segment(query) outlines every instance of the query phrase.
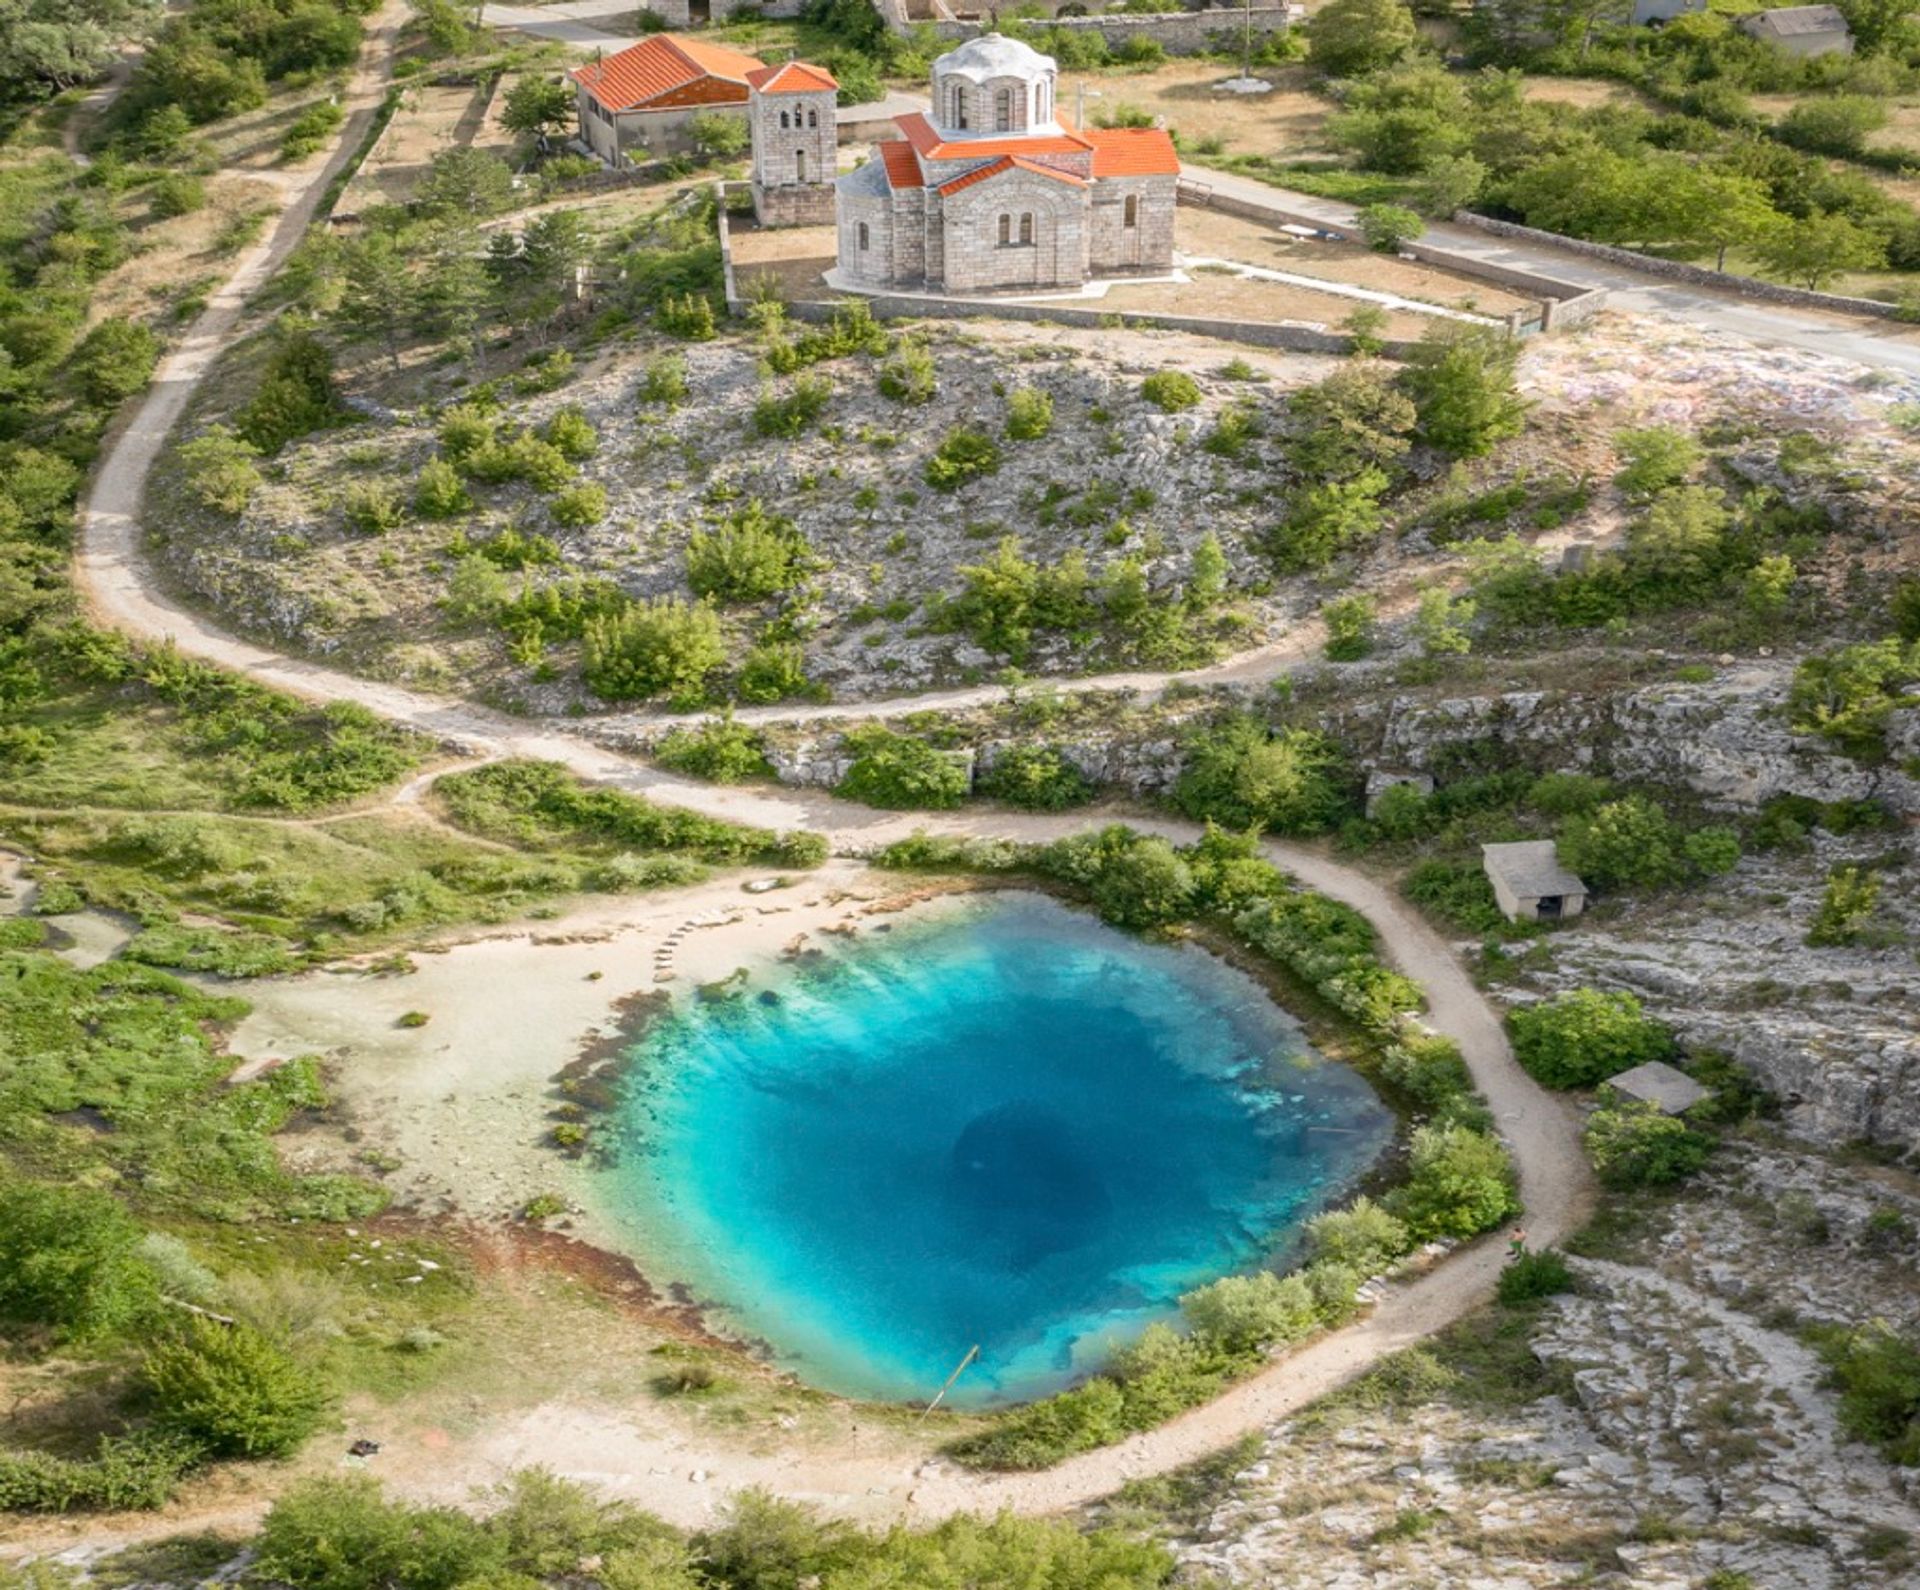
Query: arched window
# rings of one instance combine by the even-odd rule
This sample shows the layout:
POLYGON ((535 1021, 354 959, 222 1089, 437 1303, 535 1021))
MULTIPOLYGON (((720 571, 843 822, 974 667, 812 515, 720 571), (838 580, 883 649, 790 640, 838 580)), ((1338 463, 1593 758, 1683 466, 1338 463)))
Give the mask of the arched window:
POLYGON ((807 113, 807 124, 810 129, 818 128, 818 113, 817 109, 809 109, 807 113))
POLYGON ((952 90, 953 101, 952 124, 956 129, 964 130, 968 127, 966 92, 962 85, 956 84, 952 90))
POLYGON ((802 183, 807 182, 807 158, 805 149, 795 150, 796 170, 797 180, 802 183))
POLYGON ((858 223, 857 236, 859 250, 863 252, 868 251, 870 243, 869 225, 865 221, 858 223))
POLYGON ((1034 241, 1034 217, 1032 213, 1025 213, 1020 217, 1019 234, 1019 241, 1021 245, 1032 245, 1034 241))
POLYGON ((780 125, 783 130, 789 129, 790 125, 789 114, 786 110, 782 110, 780 114, 780 125))
POLYGON ((1012 95, 1010 90, 1003 88, 995 92, 995 131, 1009 131, 1012 125, 1012 95))
POLYGON ((1001 246, 1008 246, 1012 240, 1012 217, 1008 214, 1001 214, 998 220, 998 241, 1001 246))
POLYGON ((1128 195, 1125 200, 1123 225, 1127 228, 1135 228, 1138 223, 1138 195, 1128 195))

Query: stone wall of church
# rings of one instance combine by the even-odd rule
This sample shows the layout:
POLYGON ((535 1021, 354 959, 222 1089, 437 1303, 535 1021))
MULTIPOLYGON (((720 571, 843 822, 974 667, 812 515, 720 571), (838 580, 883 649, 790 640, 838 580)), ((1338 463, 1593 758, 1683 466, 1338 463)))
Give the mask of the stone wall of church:
POLYGON ((834 92, 761 94, 756 91, 750 94, 748 113, 752 150, 752 168, 755 184, 772 189, 796 183, 810 184, 832 179, 837 169, 837 138, 835 128, 835 97, 834 92))
POLYGON ((766 187, 756 180, 751 186, 756 219, 762 227, 817 225, 833 225, 836 220, 835 189, 831 183, 792 184, 778 187, 766 187))
POLYGON ((874 285, 893 285, 907 279, 898 273, 898 246, 902 229, 896 226, 893 208, 886 194, 850 194, 838 191, 836 209, 838 230, 837 257, 839 269, 857 282, 874 285))
POLYGON ((948 292, 981 292, 1081 285, 1088 275, 1090 242, 1088 190, 1026 173, 1008 173, 942 198, 940 234, 945 254, 937 278, 929 262, 929 280, 939 280, 948 292), (1021 220, 1032 216, 1032 242, 1021 243, 1021 220), (1001 242, 1003 216, 1009 241, 1001 242))
POLYGON ((1174 248, 1177 177, 1171 176, 1104 179, 1094 185, 1091 218, 1090 262, 1093 273, 1148 274, 1171 270, 1174 248), (1126 226, 1126 201, 1134 199, 1134 226, 1126 226))

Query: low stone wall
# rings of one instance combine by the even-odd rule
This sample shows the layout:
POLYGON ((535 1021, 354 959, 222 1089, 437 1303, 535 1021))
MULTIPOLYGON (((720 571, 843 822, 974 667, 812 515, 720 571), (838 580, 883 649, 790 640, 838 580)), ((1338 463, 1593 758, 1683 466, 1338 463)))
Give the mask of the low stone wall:
MULTIPOLYGON (((1237 48, 1246 31, 1249 13, 1243 9, 1213 8, 1197 11, 1092 16, 1054 17, 1046 25, 1074 31, 1097 30, 1110 50, 1118 50, 1132 37, 1148 37, 1172 54, 1199 53, 1215 47, 1237 48)), ((1288 6, 1261 6, 1251 11, 1253 33, 1260 36, 1287 31, 1291 18, 1288 6)), ((990 31, 990 22, 964 17, 932 23, 940 37, 961 42, 990 31)))
POLYGON ((1453 223, 1499 236, 1561 249, 1649 274, 1763 301, 1792 306, 1893 319, 1901 315, 1897 306, 1878 301, 1803 289, 1663 259, 1500 220, 1465 210, 1454 214, 1453 223))
MULTIPOLYGON (((981 297, 962 300, 898 293, 863 295, 876 316, 891 318, 988 318, 1096 329, 1123 323, 1126 327, 1174 330, 1254 346, 1316 353, 1345 354, 1352 351, 1353 338, 1306 323, 1226 320, 1161 313, 1127 313, 1055 304, 1037 304, 981 297)), ((839 304, 834 301, 799 301, 788 304, 788 312, 796 318, 818 321, 829 319, 839 304)), ((1387 341, 1381 351, 1387 358, 1408 358, 1415 344, 1402 340, 1387 341)), ((732 298, 730 265, 729 307, 737 312, 746 306, 732 298)))

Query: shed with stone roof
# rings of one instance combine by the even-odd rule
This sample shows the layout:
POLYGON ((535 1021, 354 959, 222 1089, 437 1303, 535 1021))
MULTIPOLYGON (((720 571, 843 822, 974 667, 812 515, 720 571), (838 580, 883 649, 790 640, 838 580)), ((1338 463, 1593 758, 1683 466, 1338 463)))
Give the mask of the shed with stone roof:
POLYGON ((1670 1064, 1656 1061, 1642 1064, 1607 1079, 1604 1086, 1628 1100, 1652 1105, 1668 1115, 1678 1115, 1709 1097, 1711 1091, 1670 1064))
POLYGON ((1583 880, 1559 863, 1554 840, 1490 843, 1482 845, 1483 866, 1501 910, 1511 921, 1555 920, 1576 916, 1583 912, 1588 892, 1583 880))
POLYGON ((1821 4, 1771 9, 1737 18, 1737 25, 1750 36, 1772 44, 1786 53, 1803 58, 1835 53, 1853 53, 1854 43, 1846 18, 1836 5, 1821 4))

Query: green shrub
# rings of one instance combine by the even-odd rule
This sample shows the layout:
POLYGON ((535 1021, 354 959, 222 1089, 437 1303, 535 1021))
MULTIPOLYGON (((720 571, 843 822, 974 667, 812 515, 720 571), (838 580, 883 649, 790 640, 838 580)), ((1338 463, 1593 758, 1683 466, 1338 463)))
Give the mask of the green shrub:
POLYGON ((922 405, 931 401, 937 391, 937 364, 925 343, 919 339, 903 337, 896 340, 892 351, 880 367, 878 378, 879 391, 891 400, 909 405, 922 405))
POLYGON ((997 472, 1001 462, 998 445, 982 431, 962 426, 950 430, 924 465, 923 477, 930 486, 943 491, 953 491, 970 481, 997 472))
POLYGON ((1552 1087, 1590 1087, 1642 1063, 1670 1058, 1674 1050, 1673 1037, 1662 1024, 1644 1015, 1638 1000, 1630 993, 1577 989, 1549 1000, 1510 1011, 1507 1021, 1516 1057, 1534 1078, 1552 1087))
POLYGON ((297 161, 323 148, 345 119, 345 109, 331 100, 323 100, 310 105, 287 127, 280 145, 280 158, 285 161, 297 161))
POLYGON ((1061 840, 1045 848, 1040 857, 1046 870, 1086 889, 1102 919, 1121 926, 1143 931, 1165 926, 1189 916, 1197 901, 1197 879, 1185 859, 1166 840, 1145 836, 1118 824, 1061 840))
POLYGON ((1110 1444, 1129 1433, 1124 1418, 1125 1397, 1116 1381, 1097 1376, 1074 1390, 1036 1402, 1002 1416, 988 1431, 954 1444, 948 1451, 968 1466, 1001 1470, 1029 1470, 1047 1468, 1072 1455, 1110 1444))
POLYGON ((124 1437, 101 1437, 93 1458, 75 1459, 34 1452, 0 1451, 0 1512, 65 1514, 87 1511, 155 1510, 167 1504, 178 1482, 201 1461, 202 1454, 192 1445, 167 1437, 142 1434, 124 1437))
POLYGON ((1023 441, 1045 438, 1053 429, 1053 400, 1046 391, 1034 387, 1019 387, 1010 392, 1006 400, 1006 433, 1010 439, 1023 441))
POLYGON ((1388 1046, 1381 1057, 1381 1070, 1386 1079, 1430 1110, 1440 1110, 1468 1096, 1472 1088, 1471 1077, 1457 1043, 1443 1036, 1407 1033, 1388 1046))
POLYGON ((439 520, 451 519, 472 511, 474 502, 453 465, 446 458, 435 456, 423 465, 416 479, 413 501, 414 511, 424 518, 439 520))
POLYGON ((541 430, 542 438, 569 461, 578 462, 593 456, 598 446, 598 435, 582 410, 576 405, 569 405, 557 411, 541 430))
POLYGON ((689 727, 672 729, 658 744, 653 755, 662 766, 716 783, 729 784, 773 776, 773 770, 765 755, 758 732, 726 715, 689 727))
POLYGON ((584 529, 600 522, 607 514, 608 500, 605 488, 596 483, 588 482, 574 486, 555 495, 548 506, 553 523, 566 528, 584 529))
POLYGON ((1058 750, 1046 745, 1020 744, 1007 747, 979 778, 979 792, 1025 810, 1058 811, 1086 803, 1093 795, 1093 784, 1058 750))
POLYGON ((780 394, 769 388, 762 393, 753 408, 750 423, 755 434, 765 437, 795 437, 811 427, 825 411, 831 399, 833 390, 831 382, 824 376, 803 374, 795 378, 785 393, 780 394))
POLYGON ((641 402, 661 405, 670 408, 678 407, 686 401, 690 391, 684 358, 676 354, 664 354, 648 360, 637 394, 641 402))
POLYGON ((148 327, 135 322, 115 319, 102 321, 89 330, 69 358, 67 367, 89 405, 110 410, 147 386, 162 350, 161 338, 148 327))
POLYGON ((1357 214, 1364 238, 1371 249, 1394 254, 1407 243, 1418 239, 1425 232, 1425 223, 1418 213, 1403 206, 1381 203, 1363 206, 1357 214))
POLYGON ((656 311, 656 323, 665 334, 689 341, 711 341, 716 335, 715 321, 712 302, 703 295, 688 294, 669 294, 662 299, 656 311))
POLYGON ((1323 654, 1331 661, 1357 661, 1369 655, 1373 649, 1376 608, 1373 598, 1362 594, 1352 594, 1328 602, 1321 611, 1327 634, 1323 654))
POLYGON ((398 488, 386 481, 356 481, 348 484, 340 494, 340 504, 343 516, 350 527, 363 534, 379 536, 399 528, 404 521, 404 509, 398 488))
POLYGON ((1520 1253, 1511 1257, 1501 1271, 1496 1286, 1496 1297, 1503 1306, 1518 1307, 1570 1289, 1573 1284, 1573 1274, 1564 1257, 1553 1248, 1520 1253))
POLYGON ((1840 1394, 1839 1420, 1848 1433, 1877 1447, 1889 1461, 1909 1467, 1920 1466, 1920 1350, 1909 1336, 1878 1318, 1858 1327, 1830 1326, 1816 1334, 1815 1344, 1840 1394))
POLYGON ((1374 1275, 1386 1269, 1410 1248, 1410 1236, 1402 1221, 1364 1195, 1343 1210, 1330 1211, 1314 1218, 1307 1226, 1310 1248, 1316 1259, 1343 1265, 1362 1275, 1374 1275))
POLYGON ((1560 861, 1596 888, 1662 887, 1692 876, 1726 872, 1739 861, 1738 837, 1729 829, 1705 828, 1687 834, 1678 828, 1658 804, 1637 793, 1570 816, 1560 825, 1556 848, 1560 861))
MULTIPOLYGON (((1506 919, 1482 866, 1433 858, 1414 864, 1402 882, 1402 893, 1450 926, 1467 933, 1487 933, 1501 928, 1506 919)), ((1376 821, 1392 818, 1395 808, 1405 803, 1403 798, 1390 803, 1383 799, 1376 813, 1376 821)), ((1382 822, 1383 831, 1392 832, 1387 822, 1382 822)))
POLYGON ((710 606, 663 596, 633 604, 616 613, 590 619, 585 626, 582 671, 588 686, 604 699, 616 701, 645 699, 657 696, 691 697, 698 696, 708 675, 725 661, 725 648, 718 617, 710 606))
POLYGON ((1260 829, 1281 834, 1303 834, 1323 831, 1337 820, 1347 802, 1341 783, 1343 770, 1336 749, 1322 735, 1302 729, 1271 730, 1254 718, 1241 714, 1202 730, 1189 742, 1186 760, 1172 794, 1176 804, 1188 817, 1212 821, 1232 830, 1260 829))
POLYGON ((1321 1320, 1313 1293, 1302 1275, 1279 1276, 1267 1270, 1247 1275, 1230 1275, 1180 1297, 1180 1309, 1196 1334, 1209 1338, 1230 1352, 1248 1353, 1302 1338, 1317 1328, 1321 1320))
POLYGON ((216 425, 180 446, 177 456, 183 468, 187 489, 203 506, 232 516, 243 512, 263 480, 254 463, 260 450, 225 426, 216 425))
POLYGON ((256 1568, 266 1579, 306 1590, 375 1590, 403 1584, 409 1590, 450 1590, 462 1583, 482 1583, 504 1568, 504 1546, 477 1521, 455 1507, 416 1508, 383 1499, 379 1482, 368 1474, 302 1480, 277 1498, 260 1528, 256 1568))
POLYGON ((1697 470, 1704 457, 1703 449, 1691 435, 1668 426, 1624 430, 1615 436, 1614 445, 1626 461, 1615 476, 1615 483, 1631 500, 1648 501, 1669 488, 1682 484, 1697 470))
POLYGON ((235 429, 241 438, 264 454, 274 454, 289 442, 335 423, 340 413, 334 397, 332 356, 311 332, 298 330, 280 334, 255 396, 236 416, 235 429))
POLYGON ((1920 681, 1920 639, 1904 644, 1896 638, 1854 645, 1806 658, 1796 671, 1789 698, 1792 727, 1798 732, 1816 734, 1834 742, 1853 757, 1871 760, 1885 755, 1885 729, 1892 712, 1905 701, 1906 687, 1920 681))
POLYGON ((815 564, 810 549, 790 517, 770 513, 758 498, 726 517, 714 530, 696 530, 690 537, 685 555, 688 582, 696 594, 723 602, 757 602, 796 588, 815 564))
POLYGON ((1853 865, 1833 868, 1827 879, 1821 902, 1807 932, 1806 941, 1809 946, 1820 947, 1854 945, 1864 940, 1878 905, 1881 881, 1874 873, 1853 865))
POLYGON ((1390 1198, 1391 1211, 1404 1221, 1416 1243, 1442 1237, 1467 1239, 1499 1224, 1518 1209, 1511 1164, 1503 1146, 1491 1135, 1460 1125, 1424 1125, 1416 1128, 1411 1138, 1408 1181, 1390 1198))
POLYGON ((143 1232, 111 1195, 98 1191, 0 1180, 0 1318, 14 1323, 49 1326, 74 1337, 94 1337, 124 1329, 150 1312, 157 1298, 154 1275, 139 1253, 143 1232))
POLYGON ((1151 373, 1142 381, 1141 392, 1142 398, 1167 413, 1179 412, 1195 408, 1202 400, 1201 390, 1192 376, 1183 371, 1163 370, 1151 373))
POLYGON ((899 734, 881 725, 869 725, 847 734, 845 746, 854 759, 836 792, 846 798, 884 809, 950 809, 963 803, 970 789, 967 769, 958 759, 911 736, 899 734))
POLYGON ((1324 568, 1343 552, 1375 537, 1385 523, 1381 500, 1390 483, 1384 471, 1368 466, 1348 478, 1311 484, 1291 498, 1286 516, 1268 537, 1269 550, 1280 568, 1287 571, 1316 571, 1324 568))
POLYGON ((196 1316, 187 1318, 173 1338, 154 1349, 145 1360, 142 1377, 162 1426, 218 1457, 284 1457, 293 1454, 318 1427, 333 1402, 330 1390, 313 1372, 249 1326, 223 1324, 196 1316))
POLYGON ((1616 1188, 1672 1185, 1687 1178, 1703 1166, 1711 1154, 1713 1139, 1662 1113, 1657 1105, 1623 1102, 1600 1108, 1589 1118, 1583 1135, 1587 1150, 1603 1183, 1616 1188))
POLYGON ((735 683, 736 692, 740 700, 751 703, 770 703, 792 699, 826 700, 829 692, 808 677, 804 649, 799 643, 769 641, 754 645, 742 661, 735 683))
POLYGON ((1498 442, 1520 432, 1527 406, 1515 391, 1514 376, 1519 344, 1501 331, 1454 322, 1435 322, 1415 347, 1402 381, 1416 408, 1421 432, 1433 446, 1460 457, 1482 457, 1498 442))

